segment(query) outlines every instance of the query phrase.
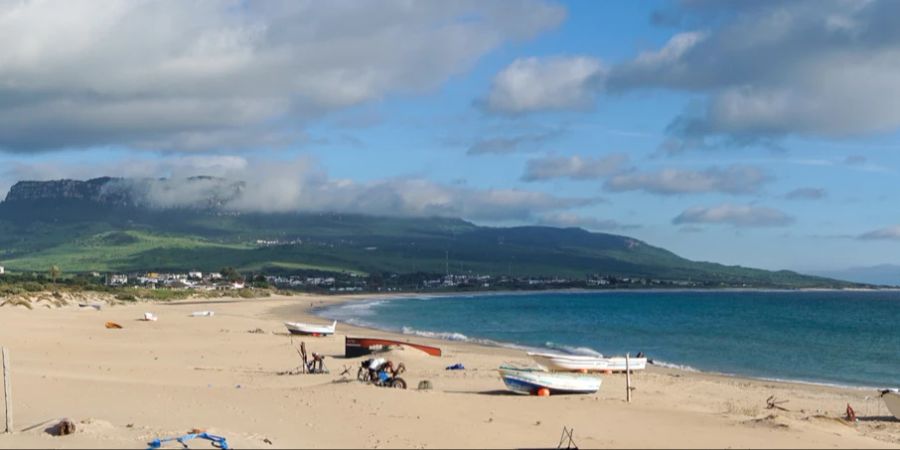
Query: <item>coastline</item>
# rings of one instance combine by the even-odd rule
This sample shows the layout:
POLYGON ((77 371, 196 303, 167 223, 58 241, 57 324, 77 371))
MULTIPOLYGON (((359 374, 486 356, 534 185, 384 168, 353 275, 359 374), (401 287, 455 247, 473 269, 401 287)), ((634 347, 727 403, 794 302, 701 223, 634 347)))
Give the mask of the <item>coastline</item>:
POLYGON ((530 361, 521 351, 385 332, 339 323, 335 338, 291 338, 283 329, 282 320, 322 322, 311 312, 316 308, 373 296, 305 296, 128 304, 101 309, 69 307, 56 309, 0 308, 0 343, 12 351, 16 433, 0 436, 0 447, 105 448, 142 448, 152 438, 182 434, 195 427, 228 437, 231 447, 334 447, 475 448, 555 447, 562 427, 575 428, 575 442, 581 447, 739 447, 890 448, 900 445, 900 421, 883 417, 885 408, 858 390, 764 381, 654 367, 632 376, 636 389, 632 404, 625 403, 624 375, 604 375, 602 388, 596 395, 531 397, 507 393, 495 370, 501 363, 530 361), (379 388, 351 381, 362 358, 343 358, 343 336, 357 334, 414 341, 441 347, 445 356, 437 358, 412 350, 392 350, 385 357, 406 363, 409 391, 379 388), (330 375, 278 375, 297 365, 296 345, 305 340, 308 350, 325 354, 330 375), (60 417, 70 417, 79 428, 75 435, 54 438, 42 430, 60 417), (853 425, 839 419, 849 402, 863 420, 853 425), (766 399, 773 395, 790 411, 766 409, 766 399), (137 321, 148 310, 159 315, 159 322, 137 321), (206 309, 216 311, 213 317, 191 317, 191 312, 206 309), (443 367, 464 362, 465 371, 445 371, 443 367), (420 392, 415 386, 427 379, 434 389, 420 392), (112 331, 102 325, 111 320, 124 326, 112 331), (341 373, 345 367, 353 370, 345 383, 341 373))
MULTIPOLYGON (((299 312, 315 318, 335 320, 345 323, 346 318, 329 316, 323 313, 330 309, 350 304, 427 298, 481 297, 490 296, 558 294, 599 293, 616 293, 629 292, 642 293, 665 292, 829 292, 846 292, 844 289, 779 290, 775 289, 725 289, 616 289, 604 290, 564 289, 540 291, 478 291, 459 293, 436 293, 365 294, 334 296, 340 299, 326 304, 304 309, 299 312)), ((528 351, 559 351, 559 349, 530 346, 513 342, 496 341, 491 339, 470 336, 451 331, 445 332, 411 329, 411 333, 405 332, 407 326, 381 327, 373 324, 357 321, 346 323, 356 329, 387 333, 397 339, 406 340, 417 338, 435 339, 439 342, 464 343, 476 346, 505 349, 520 353, 528 351)), ((656 368, 750 381, 782 383, 842 389, 864 392, 871 392, 896 386, 875 386, 844 384, 832 382, 759 376, 699 369, 683 362, 675 361, 654 361, 648 365, 656 368)), ((866 292, 882 290, 862 290, 866 292)))

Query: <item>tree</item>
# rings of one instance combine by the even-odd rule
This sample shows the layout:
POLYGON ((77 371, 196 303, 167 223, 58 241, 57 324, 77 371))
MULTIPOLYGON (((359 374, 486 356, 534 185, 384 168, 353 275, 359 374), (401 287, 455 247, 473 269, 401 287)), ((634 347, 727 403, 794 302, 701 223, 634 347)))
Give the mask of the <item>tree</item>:
POLYGON ((244 280, 243 276, 233 267, 226 267, 220 271, 223 278, 230 282, 238 282, 244 280))
POLYGON ((57 280, 60 276, 61 272, 60 268, 56 265, 52 265, 49 270, 49 275, 54 285, 55 285, 57 280))

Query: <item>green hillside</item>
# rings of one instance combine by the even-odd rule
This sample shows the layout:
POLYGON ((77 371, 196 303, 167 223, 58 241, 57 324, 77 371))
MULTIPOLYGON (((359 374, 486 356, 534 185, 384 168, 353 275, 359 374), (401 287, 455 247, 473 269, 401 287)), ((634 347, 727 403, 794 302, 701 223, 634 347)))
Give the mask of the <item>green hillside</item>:
POLYGON ((66 272, 166 270, 215 270, 228 265, 248 271, 291 271, 312 270, 365 273, 444 273, 448 266, 452 273, 523 276, 556 276, 583 279, 590 274, 670 280, 687 280, 709 284, 779 287, 838 287, 850 284, 824 278, 690 261, 665 250, 628 237, 569 228, 535 227, 490 228, 478 226, 458 219, 436 218, 395 218, 332 214, 226 214, 214 211, 188 210, 157 210, 124 206, 113 206, 87 200, 67 199, 59 200, 40 199, 27 201, 6 201, 0 205, 0 263, 13 271, 44 271, 51 265, 58 265, 66 272))

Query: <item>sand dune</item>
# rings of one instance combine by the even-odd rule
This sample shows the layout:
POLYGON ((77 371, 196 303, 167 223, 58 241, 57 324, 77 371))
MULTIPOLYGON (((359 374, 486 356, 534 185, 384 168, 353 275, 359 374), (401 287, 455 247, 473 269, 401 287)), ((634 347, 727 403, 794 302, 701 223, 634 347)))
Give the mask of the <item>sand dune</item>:
MULTIPOLYGON (((606 375, 600 394, 587 396, 526 397, 507 393, 494 369, 503 362, 530 362, 522 352, 403 336, 444 348, 444 357, 435 358, 411 349, 391 351, 389 358, 406 363, 409 391, 366 386, 353 380, 361 358, 343 359, 343 335, 389 335, 339 324, 337 337, 305 338, 308 349, 328 355, 329 375, 279 375, 298 367, 297 338, 289 338, 280 320, 319 320, 299 313, 282 316, 303 307, 342 299, 308 296, 208 303, 127 304, 96 310, 73 307, 50 309, 0 308, 0 344, 10 349, 12 358, 15 433, 0 436, 0 447, 54 447, 145 448, 147 441, 200 428, 225 436, 233 447, 419 447, 556 447, 563 427, 573 427, 576 444, 582 447, 897 447, 900 443, 900 421, 885 417, 888 413, 874 392, 750 380, 656 368, 636 375, 634 403, 625 404, 624 375, 606 375), (43 431, 63 416, 76 422, 76 434, 57 438, 43 431), (849 402, 862 418, 854 425, 839 419, 849 402), (766 410, 766 398, 774 394, 790 411, 766 410), (435 389, 426 392, 414 389, 421 380, 430 380, 435 389), (444 367, 457 362, 465 363, 467 371, 447 372, 444 367), (159 322, 138 321, 146 310, 159 315, 159 322), (191 312, 203 309, 216 311, 213 317, 190 317, 191 312), (121 324, 123 329, 105 329, 108 320, 121 324), (346 367, 351 377, 340 375, 346 367)), ((210 448, 208 443, 196 442, 191 448, 210 448)))

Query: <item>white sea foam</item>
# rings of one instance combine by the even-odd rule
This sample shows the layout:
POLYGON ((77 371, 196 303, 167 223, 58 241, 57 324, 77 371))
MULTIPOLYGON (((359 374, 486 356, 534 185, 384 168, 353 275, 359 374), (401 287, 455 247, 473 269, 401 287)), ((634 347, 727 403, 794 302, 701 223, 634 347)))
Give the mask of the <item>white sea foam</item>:
POLYGON ((402 333, 408 335, 414 335, 423 337, 440 339, 444 340, 464 342, 470 342, 474 341, 462 333, 452 332, 442 332, 422 331, 407 327, 402 327, 402 333))
POLYGON ((653 359, 652 364, 654 365, 666 368, 675 369, 688 372, 702 372, 697 369, 687 365, 676 364, 658 360, 653 359))

